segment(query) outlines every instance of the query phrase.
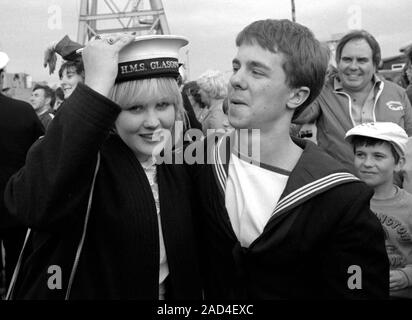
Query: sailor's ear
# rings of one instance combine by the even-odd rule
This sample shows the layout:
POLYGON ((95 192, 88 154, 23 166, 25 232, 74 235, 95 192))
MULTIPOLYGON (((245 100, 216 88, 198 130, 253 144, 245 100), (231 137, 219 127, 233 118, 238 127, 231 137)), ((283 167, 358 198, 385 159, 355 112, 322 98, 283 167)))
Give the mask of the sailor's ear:
POLYGON ((310 94, 310 89, 307 87, 303 86, 298 88, 292 89, 287 105, 290 109, 295 109, 304 103, 308 98, 310 94))

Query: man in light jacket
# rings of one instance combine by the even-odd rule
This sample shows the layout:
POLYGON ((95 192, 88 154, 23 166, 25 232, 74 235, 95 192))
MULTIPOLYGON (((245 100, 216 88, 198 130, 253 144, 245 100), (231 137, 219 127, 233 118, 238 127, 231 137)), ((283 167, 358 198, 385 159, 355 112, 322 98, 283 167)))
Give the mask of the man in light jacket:
POLYGON ((393 122, 401 126, 407 132, 408 136, 412 136, 412 108, 404 89, 394 83, 381 79, 377 74, 377 69, 381 59, 381 52, 379 44, 373 36, 364 30, 358 30, 346 34, 337 45, 336 58, 338 73, 327 80, 319 97, 297 118, 293 122, 297 124, 316 123, 317 131, 317 142, 325 151, 345 165, 351 172, 355 173, 353 165, 353 152, 350 145, 344 139, 345 133, 350 129, 361 123, 381 121, 388 122, 393 122))

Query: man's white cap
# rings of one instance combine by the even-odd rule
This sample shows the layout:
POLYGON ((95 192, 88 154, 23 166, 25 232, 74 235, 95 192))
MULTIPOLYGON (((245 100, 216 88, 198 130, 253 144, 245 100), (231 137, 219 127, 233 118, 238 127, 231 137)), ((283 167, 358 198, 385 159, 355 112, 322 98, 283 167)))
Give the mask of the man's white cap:
POLYGON ((0 70, 4 68, 8 63, 10 59, 9 58, 7 54, 3 52, 0 51, 0 70))
POLYGON ((405 155, 406 147, 408 140, 408 136, 404 129, 397 124, 390 122, 372 122, 358 125, 351 129, 346 133, 345 138, 348 142, 352 143, 352 138, 355 136, 361 136, 373 138, 389 142, 393 145, 398 154, 402 157, 405 155))
POLYGON ((185 37, 172 35, 147 35, 145 36, 140 36, 120 51, 119 56, 119 65, 117 82, 126 81, 137 79, 157 77, 179 77, 179 64, 178 60, 180 48, 188 44, 188 41, 185 37))

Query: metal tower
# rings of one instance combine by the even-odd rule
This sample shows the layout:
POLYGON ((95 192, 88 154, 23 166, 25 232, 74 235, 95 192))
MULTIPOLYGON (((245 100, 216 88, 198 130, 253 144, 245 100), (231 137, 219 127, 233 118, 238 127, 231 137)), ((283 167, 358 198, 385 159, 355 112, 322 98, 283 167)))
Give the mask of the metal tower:
POLYGON ((90 38, 98 34, 108 34, 122 32, 136 32, 141 35, 148 34, 170 34, 166 17, 161 0, 81 0, 80 5, 79 24, 78 28, 77 43, 86 44, 90 38))

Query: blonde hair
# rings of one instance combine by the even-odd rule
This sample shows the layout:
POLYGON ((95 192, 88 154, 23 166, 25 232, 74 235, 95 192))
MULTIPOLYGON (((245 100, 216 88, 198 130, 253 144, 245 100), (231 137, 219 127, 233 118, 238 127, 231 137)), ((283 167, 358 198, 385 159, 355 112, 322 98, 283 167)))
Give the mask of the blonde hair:
POLYGON ((173 104, 175 109, 176 115, 175 120, 185 121, 186 115, 181 94, 179 88, 175 79, 171 78, 160 77, 158 78, 152 78, 129 81, 117 83, 112 89, 109 98, 121 106, 125 108, 157 101, 167 102, 173 104))
POLYGON ((224 99, 227 95, 227 90, 228 82, 223 73, 219 71, 215 70, 208 70, 199 77, 196 81, 198 85, 210 98, 217 99, 224 99))

